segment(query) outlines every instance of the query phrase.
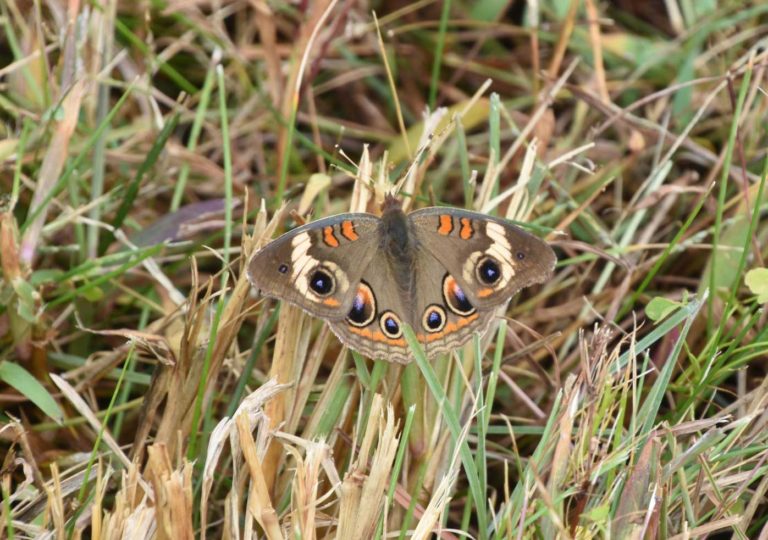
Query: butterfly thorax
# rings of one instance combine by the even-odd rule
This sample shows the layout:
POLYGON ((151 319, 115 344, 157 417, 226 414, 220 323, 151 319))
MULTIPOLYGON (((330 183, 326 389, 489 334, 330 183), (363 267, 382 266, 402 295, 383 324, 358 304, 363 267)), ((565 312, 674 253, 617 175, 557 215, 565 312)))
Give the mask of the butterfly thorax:
POLYGON ((414 281, 414 259, 416 251, 415 246, 416 241, 412 234, 407 217, 398 204, 384 204, 379 229, 381 251, 386 255, 387 261, 401 291, 407 295, 412 292, 414 281))

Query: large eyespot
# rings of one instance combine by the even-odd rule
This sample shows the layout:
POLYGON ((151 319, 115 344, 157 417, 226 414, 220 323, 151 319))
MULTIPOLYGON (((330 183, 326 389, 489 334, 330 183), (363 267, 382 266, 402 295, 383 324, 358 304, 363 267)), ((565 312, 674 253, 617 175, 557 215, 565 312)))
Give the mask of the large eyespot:
POLYGON ((487 285, 492 285, 499 281, 502 275, 499 263, 494 259, 488 256, 484 256, 479 262, 476 269, 477 278, 483 283, 487 285))
POLYGON ((387 338, 394 339, 399 339, 402 335, 401 321, 392 311, 385 311, 380 317, 379 322, 382 331, 387 338))
POLYGON ((352 304, 352 307, 347 317, 347 322, 353 326, 360 327, 368 326, 373 320, 376 314, 376 301, 372 290, 365 282, 361 282, 352 304))
POLYGON ((335 280, 331 273, 326 269, 322 267, 318 267, 310 273, 309 282, 309 286, 312 291, 319 296, 323 297, 328 296, 334 292, 335 288, 335 280))
POLYGON ((279 265, 278 270, 279 273, 283 274, 287 273, 289 268, 287 264, 284 263, 279 265))
POLYGON ((470 303, 465 294, 456 281, 450 274, 446 274, 443 280, 443 297, 446 304, 452 312, 462 316, 466 316, 472 314, 475 310, 474 306, 470 303))
POLYGON ((441 307, 435 304, 428 306, 424 313, 422 320, 422 326, 426 331, 431 333, 440 332, 445 327, 446 321, 446 315, 444 309, 441 307))

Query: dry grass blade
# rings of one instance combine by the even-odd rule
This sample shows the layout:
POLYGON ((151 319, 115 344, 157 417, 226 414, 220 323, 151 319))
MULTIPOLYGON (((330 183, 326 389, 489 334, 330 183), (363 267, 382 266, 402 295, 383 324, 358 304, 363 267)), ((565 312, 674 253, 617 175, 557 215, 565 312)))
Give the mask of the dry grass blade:
MULTIPOLYGON (((283 538, 278 517, 271 500, 269 492, 269 486, 262 466, 263 460, 259 458, 257 448, 252 436, 250 422, 246 414, 241 414, 236 417, 235 422, 238 430, 239 442, 250 476, 251 486, 248 492, 246 506, 249 517, 254 517, 264 531, 267 538, 271 540, 277 540, 283 538)), ((248 519, 246 519, 246 526, 249 531, 248 519)))
POLYGON ((88 405, 76 391, 67 381, 55 374, 51 374, 52 381, 58 386, 62 393, 82 416, 86 419, 95 432, 101 434, 101 437, 117 459, 126 467, 131 463, 118 444, 98 419, 88 405))
POLYGON ((287 449, 296 463, 296 471, 291 489, 292 495, 292 504, 290 521, 294 536, 314 540, 319 526, 323 526, 324 522, 330 524, 330 520, 325 516, 320 506, 322 502, 318 496, 318 492, 321 485, 323 464, 329 457, 329 448, 322 439, 307 447, 305 460, 297 450, 291 448, 287 449))
POLYGON ((49 198, 62 173, 72 135, 76 127, 81 103, 87 90, 87 84, 85 80, 81 79, 75 82, 64 97, 61 104, 63 115, 62 121, 58 125, 42 163, 38 181, 31 207, 37 216, 27 227, 21 241, 20 254, 22 262, 26 265, 31 265, 38 252, 41 232, 45 223, 49 210, 49 198))
POLYGON ((148 470, 146 474, 151 480, 154 489, 156 516, 159 539, 174 539, 185 540, 194 538, 192 505, 193 491, 194 487, 192 481, 192 463, 186 462, 181 470, 174 470, 165 445, 153 445, 148 448, 148 470))
MULTIPOLYGON (((276 385, 273 380, 268 382, 245 398, 239 406, 233 418, 224 418, 213 430, 209 439, 204 467, 200 510, 203 534, 205 536, 208 512, 208 503, 212 487, 216 477, 216 469, 221 466, 221 457, 228 441, 233 456, 234 464, 234 476, 237 477, 239 464, 241 463, 240 428, 237 423, 239 418, 243 418, 240 422, 247 423, 248 441, 246 443, 248 451, 252 450, 252 437, 251 433, 255 428, 259 428, 261 447, 259 454, 263 457, 265 442, 268 431, 268 421, 263 412, 264 404, 275 395, 286 390, 287 386, 276 385)), ((234 486, 229 495, 232 505, 236 510, 239 499, 238 490, 234 486)), ((239 514, 234 513, 232 519, 239 514)))
POLYGON ((338 524, 336 538, 347 540, 371 537, 376 529, 379 517, 382 513, 389 476, 398 442, 396 433, 397 427, 393 411, 390 406, 385 408, 381 397, 376 395, 373 400, 368 423, 365 430, 360 450, 352 463, 341 484, 341 495, 338 524))
MULTIPOLYGON (((302 359, 306 357, 309 337, 308 316, 297 307, 285 305, 281 309, 278 320, 278 330, 270 376, 279 384, 289 384, 298 379, 303 364, 302 359)), ((293 398, 293 390, 276 395, 265 405, 265 413, 270 421, 270 428, 274 430, 289 416, 293 398)), ((264 459, 264 473, 267 480, 267 489, 271 492, 274 488, 284 455, 281 445, 278 441, 273 440, 264 459)))
POLYGON ((146 496, 146 492, 137 488, 138 471, 136 467, 132 466, 122 474, 121 487, 115 495, 115 499, 111 511, 105 511, 102 520, 103 526, 100 537, 102 539, 125 538, 154 538, 156 533, 157 521, 155 505, 146 496))
POLYGON ((645 526, 646 513, 652 504, 656 503, 654 491, 657 481, 655 469, 660 449, 660 443, 655 436, 651 436, 643 446, 636 463, 630 473, 616 514, 616 518, 612 525, 612 533, 620 537, 644 537, 646 533, 645 526))

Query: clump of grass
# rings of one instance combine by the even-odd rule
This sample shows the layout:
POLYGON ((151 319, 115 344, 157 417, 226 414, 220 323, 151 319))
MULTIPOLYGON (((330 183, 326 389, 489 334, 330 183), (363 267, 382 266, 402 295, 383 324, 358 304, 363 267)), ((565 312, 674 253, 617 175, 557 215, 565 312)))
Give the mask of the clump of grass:
POLYGON ((764 363, 768 346, 764 279, 766 235, 765 53, 760 41, 768 7, 727 0, 716 3, 668 2, 656 13, 626 4, 545 0, 499 7, 494 2, 378 3, 375 15, 346 0, 292 4, 264 2, 153 6, 112 2, 42 6, 11 0, 0 5, 0 187, 0 449, 0 527, 8 538, 68 537, 474 538, 688 538, 727 533, 736 538, 763 538, 768 534, 764 363), (560 258, 554 279, 513 299, 490 332, 452 354, 427 363, 408 331, 417 361, 405 367, 364 358, 344 350, 326 326, 294 307, 254 297, 244 271, 249 255, 280 232, 301 222, 343 211, 376 211, 385 190, 397 189, 409 209, 437 203, 462 206, 517 220, 553 243, 560 258))

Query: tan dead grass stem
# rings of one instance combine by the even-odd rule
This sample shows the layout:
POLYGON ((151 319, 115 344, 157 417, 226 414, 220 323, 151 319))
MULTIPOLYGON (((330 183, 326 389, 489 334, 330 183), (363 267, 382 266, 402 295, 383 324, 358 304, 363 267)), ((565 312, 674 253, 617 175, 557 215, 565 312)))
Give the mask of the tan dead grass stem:
POLYGON ((397 426, 391 405, 385 408, 381 396, 375 395, 370 412, 370 419, 366 427, 360 448, 342 482, 337 537, 341 540, 351 540, 371 537, 376 529, 379 517, 382 513, 389 476, 398 442, 396 434, 397 426))

